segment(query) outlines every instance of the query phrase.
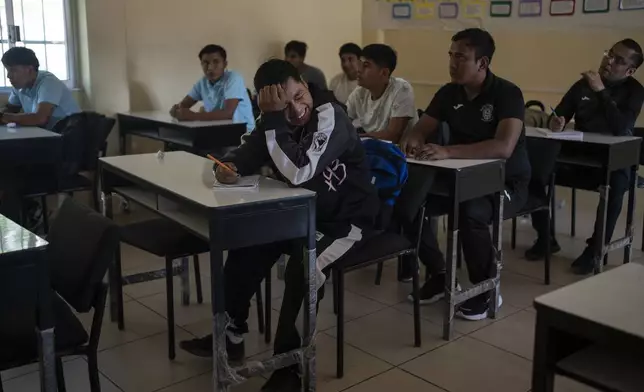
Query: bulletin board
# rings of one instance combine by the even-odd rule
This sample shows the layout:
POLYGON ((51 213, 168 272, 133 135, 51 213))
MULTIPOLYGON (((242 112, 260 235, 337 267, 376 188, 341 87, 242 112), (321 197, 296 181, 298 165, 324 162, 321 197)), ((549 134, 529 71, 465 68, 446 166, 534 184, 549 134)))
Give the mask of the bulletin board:
POLYGON ((371 29, 402 29, 411 28, 459 30, 470 27, 479 27, 487 29, 509 28, 514 29, 545 29, 604 28, 637 29, 644 30, 644 0, 371 0, 366 2, 364 23, 371 29))

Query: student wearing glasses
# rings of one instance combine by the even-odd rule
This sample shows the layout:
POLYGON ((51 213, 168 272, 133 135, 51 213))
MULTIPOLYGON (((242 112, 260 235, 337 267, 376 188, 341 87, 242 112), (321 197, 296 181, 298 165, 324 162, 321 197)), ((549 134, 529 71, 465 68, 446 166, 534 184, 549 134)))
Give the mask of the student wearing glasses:
MULTIPOLYGON (((632 76, 644 61, 642 47, 632 39, 623 39, 605 52, 597 72, 590 70, 581 73, 581 77, 563 97, 550 120, 550 130, 557 132, 563 130, 566 124, 574 117, 576 129, 580 131, 616 135, 631 135, 637 118, 644 103, 644 87, 632 76)), ((629 186, 629 169, 623 169, 611 173, 610 188, 607 207, 605 241, 610 241, 622 207, 623 197, 629 186)), ((552 233, 545 233, 548 213, 537 212, 532 215, 533 226, 539 235, 533 247, 527 250, 525 255, 528 260, 538 260, 545 257, 546 240, 551 240, 550 247, 552 253, 559 252, 560 248, 552 233)), ((592 273, 594 267, 593 258, 593 247, 598 235, 597 218, 593 235, 587 241, 587 247, 572 265, 573 272, 582 275, 592 273)), ((598 185, 599 173, 586 170, 582 178, 592 186, 598 185)), ((574 172, 577 178, 582 172, 574 172)), ((597 214, 601 213, 598 206, 597 214)))

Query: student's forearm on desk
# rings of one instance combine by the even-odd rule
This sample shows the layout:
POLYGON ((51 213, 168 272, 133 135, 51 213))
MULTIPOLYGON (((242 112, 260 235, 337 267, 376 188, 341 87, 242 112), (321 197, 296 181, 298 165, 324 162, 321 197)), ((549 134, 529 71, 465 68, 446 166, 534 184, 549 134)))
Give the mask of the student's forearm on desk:
POLYGON ((197 121, 209 121, 228 120, 232 120, 234 113, 230 113, 224 110, 217 110, 210 112, 195 112, 193 116, 197 121))
POLYGON ((19 125, 26 126, 42 126, 46 125, 49 120, 49 117, 38 113, 5 113, 2 117, 2 121, 5 123, 15 123, 19 125))
POLYGON ((3 114, 14 113, 19 113, 21 110, 21 106, 16 106, 8 104, 4 108, 0 110, 3 114))

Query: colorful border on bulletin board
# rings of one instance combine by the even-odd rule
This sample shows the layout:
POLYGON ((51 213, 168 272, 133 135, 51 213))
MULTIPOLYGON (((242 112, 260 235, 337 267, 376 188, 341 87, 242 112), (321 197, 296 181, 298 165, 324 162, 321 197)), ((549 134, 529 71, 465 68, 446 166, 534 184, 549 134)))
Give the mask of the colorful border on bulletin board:
POLYGON ((576 6, 576 0, 551 0, 550 5, 549 12, 550 16, 569 16, 574 15, 576 6))
POLYGON ((396 4, 393 4, 392 9, 392 18, 395 19, 411 19, 412 13, 412 9, 411 4, 405 3, 400 3, 396 4))
POLYGON ((582 9, 583 13, 587 14, 600 13, 608 13, 610 9, 610 0, 583 0, 583 5, 582 9))
POLYGON ((619 10, 624 11, 640 10, 644 10, 644 0, 620 0, 619 3, 619 10))
POLYGON ((495 0, 490 2, 490 7, 489 9, 490 17, 510 17, 512 13, 512 4, 513 4, 511 0, 495 0))

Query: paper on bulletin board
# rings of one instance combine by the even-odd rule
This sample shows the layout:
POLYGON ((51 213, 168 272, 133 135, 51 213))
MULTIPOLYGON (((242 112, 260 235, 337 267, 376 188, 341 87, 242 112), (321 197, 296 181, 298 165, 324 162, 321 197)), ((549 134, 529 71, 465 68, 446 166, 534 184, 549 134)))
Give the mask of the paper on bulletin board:
POLYGON ((486 8, 486 2, 481 0, 466 0, 461 3, 462 9, 462 16, 466 18, 483 18, 485 14, 486 8))
POLYGON ((459 7, 458 3, 454 2, 443 2, 439 4, 439 18, 444 19, 454 19, 458 18, 459 14, 459 7))
POLYGON ((423 20, 431 19, 435 18, 436 10, 436 2, 417 2, 415 5, 414 19, 423 20))
POLYGON ((550 7, 550 16, 569 16, 574 15, 575 11, 575 0, 551 0, 550 7))
POLYGON ((583 13, 605 13, 609 12, 610 6, 610 0, 583 0, 583 13))
POLYGON ((510 17, 512 13, 512 1, 500 0, 494 0, 490 2, 489 13, 490 11, 490 17, 510 17))
POLYGON ((405 3, 397 3, 399 4, 394 4, 392 8, 392 18, 395 19, 409 19, 411 18, 412 10, 411 4, 405 3))
MULTIPOLYGON (((620 0, 619 5, 619 9, 622 10, 643 10, 644 8, 644 0, 620 0)), ((642 18, 643 22, 642 25, 644 25, 644 14, 642 18)))
POLYGON ((542 0, 519 0, 519 13, 518 11, 520 17, 537 17, 541 16, 542 12, 542 0))

